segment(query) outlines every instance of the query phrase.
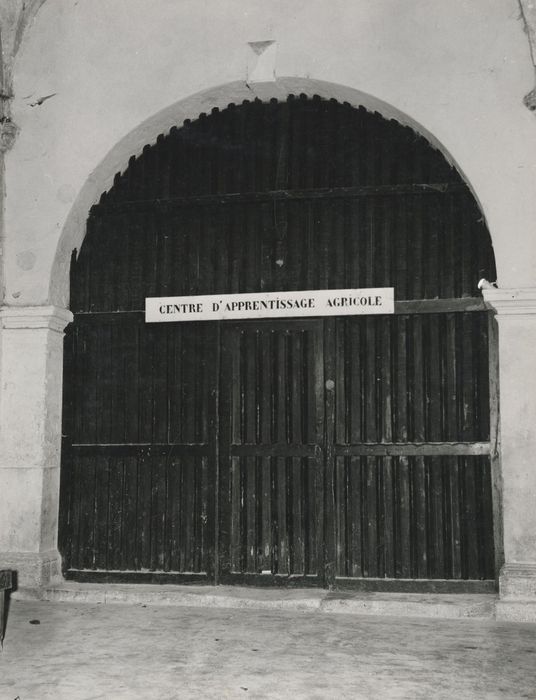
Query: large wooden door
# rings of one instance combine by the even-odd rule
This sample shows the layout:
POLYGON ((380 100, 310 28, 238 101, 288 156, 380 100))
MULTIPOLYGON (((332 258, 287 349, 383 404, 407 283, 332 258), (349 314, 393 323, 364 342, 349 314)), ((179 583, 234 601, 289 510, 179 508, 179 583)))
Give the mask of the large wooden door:
POLYGON ((162 136, 132 161, 90 213, 86 238, 72 265, 71 305, 75 318, 66 338, 61 501, 59 540, 66 575, 81 580, 198 581, 409 588, 473 590, 493 586, 498 558, 493 534, 497 521, 496 437, 497 394, 492 359, 494 323, 476 289, 479 278, 496 279, 491 240, 475 199, 457 171, 425 139, 406 127, 351 105, 302 96, 280 103, 255 101, 205 115, 162 136), (145 297, 375 287, 395 287, 394 316, 230 323, 144 324, 145 297))

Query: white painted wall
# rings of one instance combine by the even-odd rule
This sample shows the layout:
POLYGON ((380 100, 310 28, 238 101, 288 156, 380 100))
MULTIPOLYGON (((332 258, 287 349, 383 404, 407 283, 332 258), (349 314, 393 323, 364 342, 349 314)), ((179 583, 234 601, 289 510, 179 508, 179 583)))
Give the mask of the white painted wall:
POLYGON ((359 104, 362 92, 384 102, 434 137, 459 165, 480 200, 494 240, 501 286, 532 286, 536 280, 536 119, 521 102, 533 84, 533 69, 517 0, 331 0, 151 0, 57 0, 45 2, 24 39, 15 64, 13 118, 22 131, 7 157, 6 246, 5 255, 7 305, 66 304, 66 282, 70 250, 81 242, 88 208, 132 155, 174 123, 227 102, 255 96, 245 83, 249 49, 247 42, 271 39, 277 42, 276 75, 290 77, 271 86, 273 94, 286 94, 293 89, 327 94, 359 104), (39 98, 56 93, 39 105, 39 98))

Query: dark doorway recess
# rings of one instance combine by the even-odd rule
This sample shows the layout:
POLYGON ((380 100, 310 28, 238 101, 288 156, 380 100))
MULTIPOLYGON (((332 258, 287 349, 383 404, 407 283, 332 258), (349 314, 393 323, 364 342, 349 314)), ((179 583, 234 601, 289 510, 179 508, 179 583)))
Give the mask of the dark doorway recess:
POLYGON ((475 288, 480 277, 495 280, 493 249, 483 218, 469 189, 443 155, 411 129, 351 105, 301 96, 282 102, 252 102, 202 115, 146 147, 90 212, 85 241, 72 263, 71 308, 76 316, 66 335, 60 537, 66 577, 82 581, 123 581, 235 583, 356 587, 368 590, 492 591, 498 559, 494 539, 496 422, 497 406, 494 324, 475 288), (395 287, 395 315, 389 316, 159 324, 144 324, 144 297, 381 286, 395 287))

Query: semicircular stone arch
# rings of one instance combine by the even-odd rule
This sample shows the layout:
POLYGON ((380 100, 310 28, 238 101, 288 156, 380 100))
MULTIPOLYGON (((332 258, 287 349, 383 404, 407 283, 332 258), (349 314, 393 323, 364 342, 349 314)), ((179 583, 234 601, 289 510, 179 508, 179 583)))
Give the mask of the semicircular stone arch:
POLYGON ((495 263, 490 237, 474 196, 455 168, 422 135, 375 112, 319 97, 291 96, 285 101, 251 101, 203 114, 145 147, 90 211, 85 239, 71 269, 71 308, 76 318, 67 338, 60 541, 67 575, 77 579, 194 580, 217 582, 301 581, 305 585, 354 585, 373 579, 465 582, 465 591, 479 583, 493 585, 496 562, 490 453, 491 436, 487 315, 476 290, 479 279, 495 280, 495 263), (236 324, 143 324, 146 297, 394 287, 396 315, 236 324))
MULTIPOLYGON (((270 240, 279 246, 277 253, 260 245, 255 282, 249 261, 247 274, 257 290, 278 291, 314 283, 315 288, 334 287, 395 286, 397 299, 444 298, 476 296, 479 279, 496 280, 493 250, 483 217, 467 185, 442 154, 414 131, 376 113, 327 100, 290 97, 286 102, 253 102, 214 111, 159 137, 156 145, 146 146, 141 157, 131 159, 126 172, 115 177, 114 186, 91 211, 87 233, 92 242, 82 246, 77 267, 86 267, 86 249, 107 259, 110 246, 117 245, 118 236, 108 236, 107 221, 121 227, 125 253, 113 268, 119 276, 130 265, 126 243, 134 238, 139 244, 138 230, 149 236, 165 218, 166 226, 188 226, 191 219, 223 217, 227 234, 232 228, 232 239, 204 240, 206 254, 219 245, 219 258, 237 248, 246 255, 241 236, 247 238, 248 218, 258 216, 270 240), (311 264, 300 248, 312 242, 303 235, 303 222, 298 228, 286 220, 300 207, 307 209, 313 246, 318 250, 328 243, 319 239, 320 231, 329 237, 329 251, 311 264), (387 221, 374 215, 388 199, 393 204, 387 221), (377 226, 381 227, 382 245, 373 249, 369 243, 378 237, 377 226), (416 252, 409 276, 405 266, 412 249, 416 252), (290 258, 278 266, 274 263, 287 253, 290 258), (318 219, 331 219, 327 229, 318 219), (314 196, 306 190, 319 190, 314 196), (413 225, 418 212, 419 225, 413 225)), ((237 272, 220 287, 213 281, 199 279, 194 284, 196 294, 246 290, 247 280, 237 272)), ((115 300, 105 293, 104 308, 143 308, 144 289, 137 299, 125 296, 132 285, 115 284, 115 300)), ((187 274, 153 281, 152 295, 179 294, 193 285, 187 274)), ((149 247, 171 263, 172 250, 157 250, 170 240, 165 236, 149 247)), ((72 311, 81 302, 72 299, 72 311)))

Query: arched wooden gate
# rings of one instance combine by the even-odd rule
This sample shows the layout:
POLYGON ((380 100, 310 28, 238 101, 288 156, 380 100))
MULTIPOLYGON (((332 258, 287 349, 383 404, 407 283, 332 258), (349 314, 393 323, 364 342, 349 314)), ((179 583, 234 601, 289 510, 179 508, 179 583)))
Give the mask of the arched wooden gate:
POLYGON ((495 579, 490 433, 489 317, 475 288, 480 277, 495 279, 493 250, 482 216, 467 186, 439 152, 409 128, 360 108, 304 96, 281 103, 256 101, 202 115, 146 147, 89 213, 87 237, 72 265, 71 308, 76 317, 66 337, 60 541, 66 576, 80 580, 249 582, 265 584, 351 585, 378 589, 483 590, 495 579), (397 312, 391 316, 152 324, 144 324, 144 298, 154 296, 373 287, 394 286, 397 312))

